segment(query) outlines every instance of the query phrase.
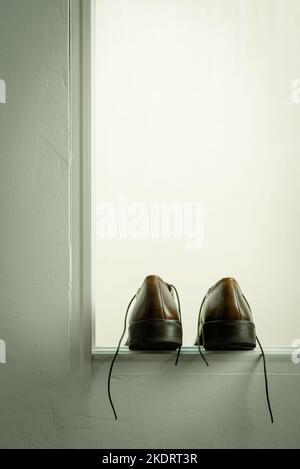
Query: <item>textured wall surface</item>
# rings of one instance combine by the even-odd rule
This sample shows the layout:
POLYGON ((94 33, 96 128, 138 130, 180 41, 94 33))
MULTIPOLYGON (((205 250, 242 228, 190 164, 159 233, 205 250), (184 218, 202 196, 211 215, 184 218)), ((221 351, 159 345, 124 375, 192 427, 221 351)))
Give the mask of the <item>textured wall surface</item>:
POLYGON ((300 393, 300 365, 293 365, 289 356, 269 356, 271 396, 276 424, 270 425, 265 400, 261 361, 258 354, 210 354, 211 368, 205 368, 198 355, 183 356, 177 368, 173 365, 174 355, 124 355, 119 358, 113 375, 112 390, 119 416, 118 422, 113 420, 106 394, 106 383, 109 359, 105 357, 93 363, 92 371, 84 377, 72 376, 70 362, 69 310, 69 199, 68 119, 68 0, 0 0, 0 76, 7 84, 7 104, 0 104, 0 326, 0 338, 7 342, 7 364, 0 364, 0 448, 159 447, 296 447, 300 445, 300 412, 297 400, 300 393))

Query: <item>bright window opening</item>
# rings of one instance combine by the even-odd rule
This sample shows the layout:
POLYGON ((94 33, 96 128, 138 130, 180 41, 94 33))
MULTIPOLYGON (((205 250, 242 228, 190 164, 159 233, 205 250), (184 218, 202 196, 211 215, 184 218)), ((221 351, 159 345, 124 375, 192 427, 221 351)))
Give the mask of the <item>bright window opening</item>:
POLYGON ((300 155, 300 2, 292 2, 287 9, 286 2, 251 0, 239 1, 207 0, 95 0, 93 50, 93 146, 92 169, 93 203, 93 300, 95 313, 94 332, 96 346, 114 346, 119 338, 127 305, 147 274, 158 274, 166 281, 176 285, 181 298, 185 345, 191 345, 195 339, 198 309, 207 289, 223 276, 235 276, 251 305, 258 334, 265 345, 290 345, 300 331, 299 303, 298 299, 300 254, 300 206, 299 201, 300 155))

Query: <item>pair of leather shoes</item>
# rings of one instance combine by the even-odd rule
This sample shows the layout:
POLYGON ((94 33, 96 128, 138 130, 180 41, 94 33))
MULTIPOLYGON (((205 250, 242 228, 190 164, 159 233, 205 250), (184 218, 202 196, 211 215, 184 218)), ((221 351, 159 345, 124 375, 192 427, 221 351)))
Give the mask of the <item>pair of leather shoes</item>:
MULTIPOLYGON (((253 349, 256 345, 256 339, 255 328, 250 307, 235 279, 231 278, 224 278, 209 289, 201 304, 198 320, 196 345, 203 345, 206 350, 228 350, 232 349, 243 350, 253 349)), ((173 350, 182 347, 182 325, 180 304, 176 288, 172 285, 164 282, 161 278, 155 275, 149 275, 145 280, 135 296, 136 300, 131 312, 129 320, 128 337, 126 344, 132 350, 173 350)))
MULTIPOLYGON (((182 344, 182 323, 179 297, 176 287, 171 284, 165 283, 159 276, 151 275, 146 277, 141 287, 131 300, 125 313, 124 329, 110 367, 108 378, 108 395, 116 420, 117 416, 112 400, 110 387, 113 367, 126 331, 127 317, 130 310, 127 344, 130 350, 178 350, 175 365, 177 364, 182 344)), ((259 340, 256 335, 251 309, 237 282, 234 278, 223 278, 210 288, 202 301, 198 316, 197 337, 195 342, 204 361, 208 365, 207 361, 201 349, 201 345, 207 350, 250 350, 256 347, 257 341, 262 354, 264 369, 266 397, 272 424, 273 418, 269 397, 265 356, 259 340)))

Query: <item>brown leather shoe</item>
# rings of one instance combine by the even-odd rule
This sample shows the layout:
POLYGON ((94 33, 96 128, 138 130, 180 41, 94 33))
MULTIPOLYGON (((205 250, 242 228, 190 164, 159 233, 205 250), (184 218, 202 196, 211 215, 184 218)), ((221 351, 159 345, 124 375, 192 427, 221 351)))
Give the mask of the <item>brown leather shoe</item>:
POLYGON ((126 344, 132 350, 174 350, 182 346, 182 329, 180 307, 178 296, 177 296, 178 306, 175 299, 173 289, 177 293, 176 289, 171 285, 166 283, 159 277, 155 275, 148 275, 136 295, 136 301, 132 309, 129 320, 128 339, 126 344))
POLYGON ((204 298, 200 308, 198 320, 198 336, 195 345, 203 345, 206 350, 228 350, 232 349, 243 350, 253 349, 256 345, 256 336, 251 309, 238 284, 234 278, 223 278, 210 288, 204 298))

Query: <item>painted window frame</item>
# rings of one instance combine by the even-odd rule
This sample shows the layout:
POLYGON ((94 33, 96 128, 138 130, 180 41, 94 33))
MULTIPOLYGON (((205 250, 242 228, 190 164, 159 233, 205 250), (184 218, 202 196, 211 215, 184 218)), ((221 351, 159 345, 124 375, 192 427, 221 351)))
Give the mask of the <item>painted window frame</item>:
POLYGON ((91 266, 91 63, 91 52, 92 18, 93 0, 69 0, 69 6, 69 148, 70 170, 69 195, 70 233, 69 237, 70 255, 70 294, 69 301, 70 307, 69 324, 71 367, 73 372, 83 373, 90 368, 92 345, 92 311, 91 266))
MULTIPOLYGON (((69 4, 69 147, 70 168, 69 196, 70 231, 69 235, 70 255, 70 293, 69 302, 70 306, 69 323, 71 368, 73 372, 84 373, 91 370, 91 358, 97 359, 103 356, 111 356, 115 351, 115 346, 105 347, 97 346, 95 342, 95 318, 92 299, 92 201, 91 178, 93 146, 92 142, 93 88, 93 52, 94 16, 95 0, 68 0, 69 4)), ((270 355, 292 356, 295 347, 290 346, 265 347, 265 354, 270 355)), ((191 346, 182 347, 182 354, 193 355, 198 354, 197 347, 191 346)), ((128 347, 121 347, 120 354, 130 354, 128 347)), ((248 359, 249 353, 239 354, 239 359, 248 359)), ((261 355, 257 347, 251 354, 261 355)), ((218 355, 224 355, 219 351, 218 355)), ((148 354, 152 352, 143 352, 148 354)))

